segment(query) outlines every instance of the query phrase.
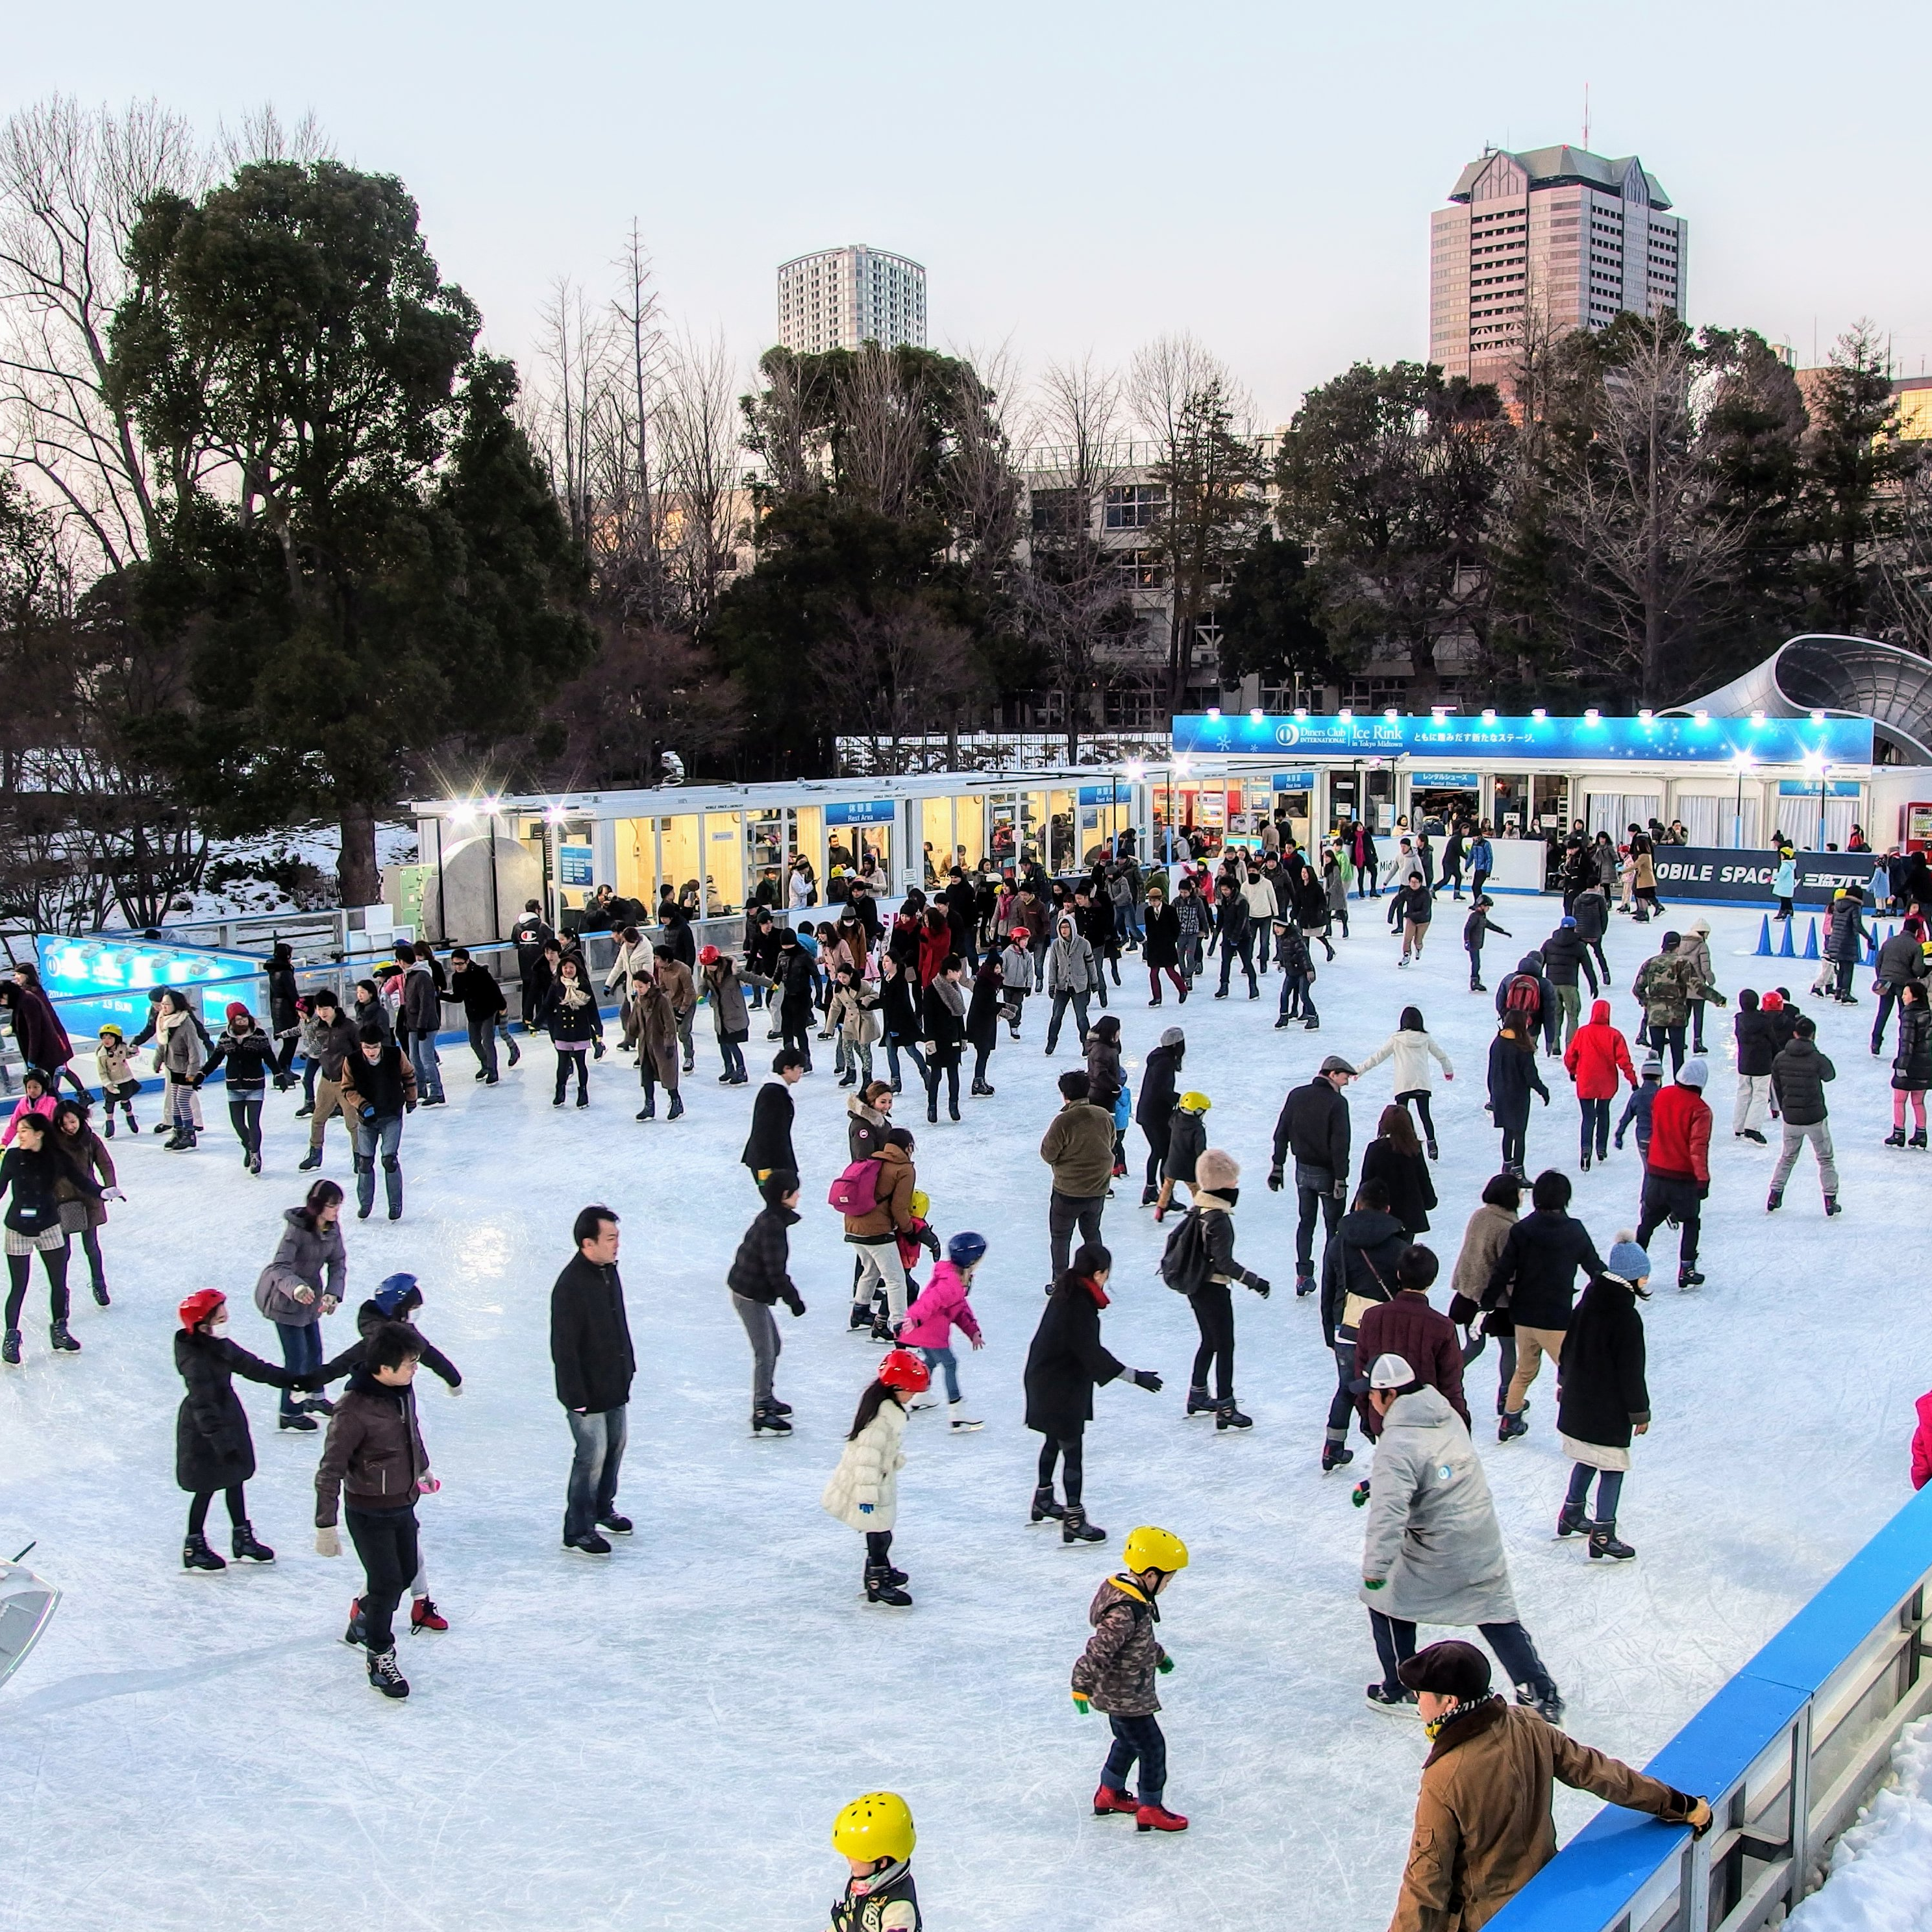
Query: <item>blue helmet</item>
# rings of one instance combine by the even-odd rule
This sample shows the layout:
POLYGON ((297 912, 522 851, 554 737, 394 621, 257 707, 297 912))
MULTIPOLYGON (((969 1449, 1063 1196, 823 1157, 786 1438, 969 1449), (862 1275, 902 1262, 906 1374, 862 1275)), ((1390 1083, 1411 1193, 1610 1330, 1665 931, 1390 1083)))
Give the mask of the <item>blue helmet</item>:
POLYGON ((969 1268, 976 1264, 985 1255, 988 1245, 986 1238, 976 1232, 966 1231, 954 1234, 947 1244, 947 1258, 957 1268, 969 1268))
POLYGON ((386 1317, 394 1317, 413 1303, 419 1303, 422 1299, 417 1279, 413 1274, 400 1272, 388 1276, 381 1282, 373 1299, 378 1309, 386 1317))

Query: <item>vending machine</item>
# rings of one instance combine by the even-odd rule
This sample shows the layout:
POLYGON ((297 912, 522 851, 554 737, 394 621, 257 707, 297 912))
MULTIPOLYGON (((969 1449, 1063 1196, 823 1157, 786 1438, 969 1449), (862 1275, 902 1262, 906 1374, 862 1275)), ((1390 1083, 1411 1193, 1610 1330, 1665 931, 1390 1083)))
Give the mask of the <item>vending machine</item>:
POLYGON ((1932 802, 1916 802, 1906 804, 1903 813, 1904 848, 1910 853, 1932 850, 1932 802))

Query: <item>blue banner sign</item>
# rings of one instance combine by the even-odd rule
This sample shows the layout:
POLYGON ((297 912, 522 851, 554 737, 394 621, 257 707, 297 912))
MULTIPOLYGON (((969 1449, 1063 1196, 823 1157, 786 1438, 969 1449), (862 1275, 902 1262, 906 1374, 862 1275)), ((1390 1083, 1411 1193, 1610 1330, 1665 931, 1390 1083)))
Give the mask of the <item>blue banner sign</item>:
POLYGON ((832 802, 825 808, 826 823, 829 825, 850 825, 892 822, 895 815, 894 802, 890 800, 832 802))
POLYGON ((1108 784, 1087 784, 1078 788, 1078 802, 1083 806, 1131 803, 1132 788, 1128 784, 1117 782, 1108 784))
POLYGON ((1819 798, 1821 790, 1828 798, 1856 799, 1862 789, 1858 782, 1831 780, 1822 783, 1802 779, 1784 779, 1779 781, 1778 789, 1780 796, 1819 798))
POLYGON ((91 1038, 104 1023, 117 1023, 130 1040, 147 1025, 151 1009, 149 988, 175 986, 184 994, 214 1034, 222 1029, 224 1009, 232 1000, 256 1007, 262 962, 250 955, 128 936, 96 934, 80 939, 42 935, 35 942, 43 981, 80 1055, 92 1052, 91 1038))
MULTIPOLYGON (((1659 844, 1652 856, 1660 894, 1667 900, 1722 901, 1766 904, 1775 902, 1772 887, 1778 864, 1774 853, 1659 844)), ((1796 902, 1807 905, 1827 905, 1840 887, 1868 887, 1876 863, 1871 853, 1807 851, 1795 854, 1796 902)))
POLYGON ((1870 720, 1838 718, 1784 719, 1604 717, 1598 718, 1464 716, 1426 717, 1252 716, 1178 714, 1172 720, 1174 754, 1338 758, 1474 755, 1526 763, 1613 762, 1730 763, 1741 752, 1760 765, 1796 765, 1814 755, 1836 766, 1871 764, 1874 730, 1870 720))
POLYGON ((1475 772, 1416 770, 1410 773, 1411 788, 1447 790, 1476 790, 1480 788, 1480 775, 1475 772))
POLYGON ((1311 770, 1288 772, 1275 772, 1272 777, 1272 789, 1276 792, 1295 791, 1313 791, 1315 775, 1311 770))
POLYGON ((590 844, 560 844, 558 849, 558 872, 560 884, 566 887, 587 887, 593 885, 593 848, 590 844))

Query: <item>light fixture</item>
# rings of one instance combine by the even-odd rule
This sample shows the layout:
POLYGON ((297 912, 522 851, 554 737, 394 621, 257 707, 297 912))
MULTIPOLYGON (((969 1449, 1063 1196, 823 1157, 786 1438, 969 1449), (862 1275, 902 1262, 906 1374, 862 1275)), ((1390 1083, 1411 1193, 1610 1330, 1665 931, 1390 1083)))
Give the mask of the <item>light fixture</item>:
POLYGON ((1750 716, 1750 722, 1754 727, 1762 726, 1766 722, 1766 714, 1761 710, 1754 710, 1750 716))
POLYGON ((1384 721, 1391 723, 1397 722, 1400 716, 1396 707, 1390 706, 1384 710, 1382 715, 1384 721))
POLYGON ((1826 714, 1822 709, 1813 709, 1810 713, 1810 721, 1815 724, 1822 724, 1825 721, 1826 714))
POLYGON ((499 795, 490 794, 485 796, 482 802, 484 807, 488 812, 494 816, 498 810, 500 802, 499 795))
POLYGON ((1440 722, 1444 720, 1448 715, 1447 707, 1441 706, 1432 706, 1431 709, 1431 717, 1435 722, 1440 722))
POLYGON ((1145 766, 1140 760, 1130 760, 1124 767, 1125 776, 1130 782, 1138 783, 1144 776, 1145 766))
POLYGON ((1210 721, 1219 721, 1222 716, 1222 712, 1218 706, 1210 706, 1206 715, 1210 721))
POLYGON ((1250 710, 1249 715, 1251 722, 1258 724, 1263 722, 1265 715, 1262 707, 1257 706, 1250 710))
POLYGON ((1707 710, 1700 709, 1694 712, 1694 721, 1699 726, 1707 726, 1710 722, 1710 714, 1707 710))
POLYGON ((1540 722, 1546 719, 1547 715, 1546 708, 1538 706, 1533 709, 1531 714, 1532 719, 1540 722))
POLYGON ((459 829, 473 822, 476 815, 476 808, 472 803, 466 801, 455 804, 450 814, 451 823, 459 829))
POLYGON ((1654 711, 1647 709, 1640 709, 1637 715, 1640 723, 1648 724, 1654 720, 1654 711))
POLYGON ((1493 708, 1484 708, 1480 715, 1482 722, 1485 724, 1492 724, 1496 723, 1498 714, 1493 708))
POLYGON ((1309 715, 1306 707, 1298 706, 1294 709, 1292 715, 1298 722, 1305 721, 1309 715))
POLYGON ((1600 712, 1596 707, 1587 708, 1584 713, 1584 722, 1588 724, 1596 724, 1600 722, 1600 712))
POLYGON ((548 824, 554 826, 561 826, 565 821, 566 814, 565 808, 560 804, 550 806, 547 810, 544 815, 548 824))
POLYGON ((1345 724, 1352 723, 1354 715, 1352 708, 1344 707, 1339 710, 1337 716, 1339 721, 1345 724))
POLYGON ((1176 776, 1183 778, 1188 776, 1191 770, 1191 760, 1184 754, 1174 760, 1174 770, 1176 776))

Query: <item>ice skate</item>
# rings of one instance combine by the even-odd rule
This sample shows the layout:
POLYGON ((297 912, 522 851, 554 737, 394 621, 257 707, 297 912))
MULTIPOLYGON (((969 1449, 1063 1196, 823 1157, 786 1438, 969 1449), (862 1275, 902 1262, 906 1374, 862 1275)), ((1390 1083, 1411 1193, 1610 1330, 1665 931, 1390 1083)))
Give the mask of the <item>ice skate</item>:
POLYGON ((1835 1216, 1844 1210, 1836 1196, 1828 1196, 1824 1198, 1824 1212, 1828 1218, 1835 1216))
POLYGON ((1590 1534, 1594 1527, 1586 1514, 1583 1504, 1566 1502, 1559 1511, 1556 1528, 1558 1538, 1566 1538, 1573 1534, 1590 1534))
POLYGON ((1632 1546, 1617 1538, 1614 1521, 1596 1524, 1591 1531, 1588 1552, 1592 1560, 1604 1558, 1622 1562, 1634 1558, 1636 1552, 1632 1546))
POLYGON ((1566 1708, 1564 1702, 1554 1682, 1545 1678, 1539 1684, 1517 1686, 1516 1701, 1519 1706, 1532 1708, 1553 1726, 1559 1727, 1566 1708))
POLYGON ((81 1345, 70 1335, 65 1319, 52 1321, 50 1325, 50 1346, 56 1353, 71 1353, 81 1352, 81 1345))
POLYGON ((1184 1415, 1190 1419, 1198 1414, 1214 1414, 1216 1406, 1205 1388, 1190 1387, 1186 1395, 1184 1415))
POLYGON ((963 1412, 963 1399, 956 1399, 948 1405, 952 1412, 950 1419, 950 1429, 955 1432, 969 1432, 979 1430, 983 1426, 982 1420, 969 1418, 963 1412))
POLYGON ((303 1410, 296 1410, 279 1414, 278 1417, 278 1429, 282 1430, 290 1430, 303 1432, 314 1432, 319 1426, 313 1417, 303 1410))
POLYGON ((268 1564, 275 1562, 274 1550, 260 1541, 255 1536, 250 1522, 245 1520, 233 1526, 231 1544, 232 1554, 236 1561, 246 1561, 259 1564, 268 1564))
POLYGON ((436 1632, 446 1631, 449 1627, 447 1618, 442 1616, 431 1598, 423 1595, 412 1599, 410 1613, 410 1627, 412 1636, 424 1631, 436 1632))
POLYGON ((1100 1542, 1106 1540, 1106 1532, 1088 1522, 1084 1508, 1078 1505, 1068 1505, 1065 1510, 1060 1522, 1063 1544, 1100 1542))
POLYGON ((1034 1525, 1047 1520, 1058 1520, 1064 1516, 1064 1510, 1057 1500, 1051 1486, 1037 1486, 1034 1493, 1029 1521, 1034 1525))
POLYGON ((92 1297, 98 1305, 105 1308, 111 1304, 111 1298, 105 1280, 96 1280, 92 1285, 92 1297))
POLYGON ((766 1434, 780 1436, 788 1436, 794 1432, 791 1424, 769 1406, 762 1405, 754 1410, 752 1421, 752 1431, 754 1437, 766 1434))
POLYGON ((1886 1148, 1904 1148, 1906 1144, 1906 1136, 1903 1126, 1894 1128, 1886 1137, 1882 1144, 1886 1148))
POLYGON ((1138 1810, 1138 1799, 1124 1790, 1114 1790, 1102 1784, 1096 1792, 1093 1802, 1093 1813, 1096 1816, 1135 1816, 1138 1810))
POLYGON ((1151 1832, 1179 1832, 1188 1828, 1188 1819, 1158 1805, 1142 1804, 1136 1811, 1136 1828, 1138 1832, 1144 1833, 1151 1832))
POLYGON ((1770 1213, 1776 1212, 1781 1208, 1783 1202, 1783 1190, 1774 1188, 1768 1193, 1766 1202, 1766 1212, 1770 1213))
POLYGON ((366 1626, 361 1598, 352 1598, 349 1622, 345 1629, 343 1640, 345 1644, 358 1648, 364 1648, 366 1644, 366 1626))
POLYGON ((18 1366, 21 1361, 22 1334, 18 1328, 9 1328, 4 1331, 4 1339, 0 1340, 0 1360, 10 1366, 18 1366))
POLYGON ((366 1661, 368 1684, 391 1700, 400 1700, 408 1697, 410 1687, 398 1666, 394 1646, 381 1654, 370 1653, 366 1661))
POLYGON ((1378 1681, 1366 1686, 1365 1698, 1373 1708, 1392 1714, 1412 1714, 1417 1711, 1418 1694, 1402 1686, 1391 1688, 1378 1681))
POLYGON ((1321 1459, 1322 1472, 1325 1474, 1353 1461, 1353 1452, 1341 1442, 1324 1442, 1321 1459))
POLYGON ((888 1566, 868 1566, 865 1574, 865 1596, 867 1604, 880 1607, 901 1608, 913 1606, 913 1599, 904 1588, 890 1581, 892 1573, 888 1566))
POLYGON ((1702 1286, 1706 1277, 1693 1266, 1685 1264, 1680 1267, 1677 1283, 1681 1291, 1702 1286))
POLYGON ((1238 1408, 1234 1401, 1232 1398, 1217 1403, 1214 1409, 1216 1433, 1232 1430, 1245 1430, 1252 1426, 1252 1420, 1238 1408))
POLYGON ((1498 1423, 1497 1438, 1499 1444, 1506 1443, 1528 1433, 1528 1426, 1520 1413, 1513 1414, 1504 1411, 1498 1423))
POLYGON ((183 1545, 182 1564, 184 1570, 210 1574, 225 1570, 226 1562, 209 1548, 204 1534, 194 1534, 186 1537, 183 1545))

